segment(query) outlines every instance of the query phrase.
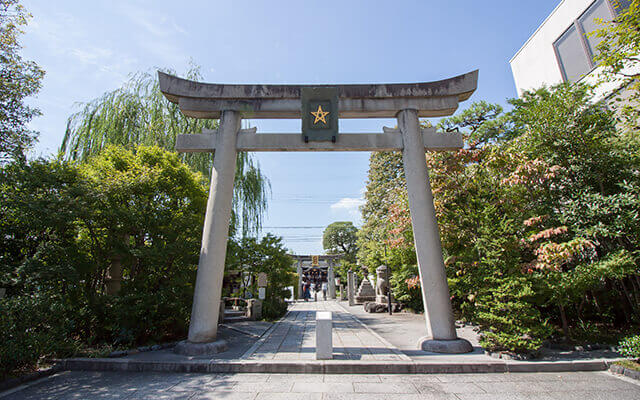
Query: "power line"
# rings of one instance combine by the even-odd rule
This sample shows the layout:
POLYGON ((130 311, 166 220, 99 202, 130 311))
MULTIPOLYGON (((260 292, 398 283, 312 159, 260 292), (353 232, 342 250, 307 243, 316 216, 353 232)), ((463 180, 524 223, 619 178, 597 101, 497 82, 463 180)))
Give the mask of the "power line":
POLYGON ((319 229, 327 227, 325 226, 264 226, 266 227, 262 227, 262 229, 319 229))

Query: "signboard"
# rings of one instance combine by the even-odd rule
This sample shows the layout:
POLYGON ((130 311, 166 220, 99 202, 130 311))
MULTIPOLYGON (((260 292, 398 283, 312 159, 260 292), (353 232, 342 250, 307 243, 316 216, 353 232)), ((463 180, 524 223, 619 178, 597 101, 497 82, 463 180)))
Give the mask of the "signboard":
POLYGON ((265 273, 259 273, 258 276, 258 286, 261 287, 266 287, 267 285, 267 274, 265 273))
POLYGON ((315 255, 313 257, 312 255, 312 260, 311 265, 314 266, 319 266, 319 256, 315 255))
POLYGON ((311 141, 329 141, 336 142, 338 134, 338 90, 334 87, 301 87, 302 121, 302 136, 305 143, 311 141))
POLYGON ((266 297, 266 288, 262 287, 261 286, 258 290, 258 297, 260 300, 264 300, 266 297))

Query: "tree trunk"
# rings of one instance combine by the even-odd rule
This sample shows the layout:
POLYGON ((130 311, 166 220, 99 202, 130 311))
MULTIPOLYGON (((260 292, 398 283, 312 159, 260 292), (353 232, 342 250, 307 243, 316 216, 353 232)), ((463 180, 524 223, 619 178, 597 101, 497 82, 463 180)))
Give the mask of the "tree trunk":
MULTIPOLYGON (((626 321, 629 325, 631 322, 631 315, 630 310, 632 311, 633 307, 629 308, 629 299, 627 298, 628 301, 622 301, 621 307, 620 307, 623 311, 626 321)), ((622 284, 619 285, 624 289, 620 291, 620 295, 622 295, 622 297, 626 297, 624 295, 625 290, 626 290, 622 284)))
POLYGON ((631 308, 633 314, 634 313, 635 314, 636 309, 636 305, 633 300, 624 282, 624 279, 620 279, 620 284, 627 299, 631 308))
POLYGON ((562 326, 563 332, 564 337, 565 335, 565 340, 569 340, 569 334, 570 334, 568 322, 567 320, 564 306, 560 304, 559 307, 562 326))
POLYGON ((598 301, 597 296, 594 291, 591 291, 591 295, 593 299, 594 304, 599 314, 602 314, 602 310, 598 301))

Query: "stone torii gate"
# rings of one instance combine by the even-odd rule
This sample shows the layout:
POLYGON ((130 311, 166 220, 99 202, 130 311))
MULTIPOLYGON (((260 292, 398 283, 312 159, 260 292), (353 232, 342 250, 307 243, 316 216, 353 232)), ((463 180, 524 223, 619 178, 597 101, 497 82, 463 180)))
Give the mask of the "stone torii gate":
POLYGON ((322 269, 326 268, 328 292, 327 294, 329 299, 336 299, 336 290, 334 266, 337 265, 337 260, 341 259, 343 255, 295 255, 293 254, 289 256, 295 261, 298 278, 298 299, 302 299, 302 291, 303 283, 302 279, 304 270, 309 268, 318 267, 322 269), (314 264, 314 258, 317 263, 319 264, 314 264))
POLYGON ((426 150, 436 151, 455 150, 463 147, 461 135, 456 132, 436 132, 436 128, 420 128, 419 117, 439 117, 452 115, 460 102, 468 99, 477 88, 478 70, 437 82, 401 84, 327 85, 242 85, 201 83, 158 72, 160 89, 168 100, 177 104, 184 115, 197 118, 220 119, 219 129, 197 134, 178 135, 176 149, 180 152, 215 152, 207 206, 188 339, 176 348, 187 355, 221 351, 227 345, 216 338, 235 171, 237 151, 402 151, 424 307, 427 335, 417 344, 422 350, 446 353, 460 353, 472 351, 469 341, 457 338, 425 155, 426 150), (256 128, 241 129, 241 118, 303 119, 303 134, 256 134, 256 128), (338 118, 397 118, 397 129, 383 128, 383 133, 345 134, 337 133, 338 118), (314 137, 304 131, 311 124, 322 124, 323 120, 329 133, 314 137), (316 122, 305 122, 309 117, 307 113, 313 114, 316 122), (317 102, 308 103, 310 97, 317 102))

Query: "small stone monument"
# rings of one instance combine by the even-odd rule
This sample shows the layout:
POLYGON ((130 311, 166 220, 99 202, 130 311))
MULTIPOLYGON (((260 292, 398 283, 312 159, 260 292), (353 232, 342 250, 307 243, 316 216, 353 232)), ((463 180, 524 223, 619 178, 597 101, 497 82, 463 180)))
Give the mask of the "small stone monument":
POLYGON ((370 282, 366 277, 362 282, 356 294, 355 301, 361 304, 370 301, 375 301, 376 297, 376 294, 373 287, 370 282))

